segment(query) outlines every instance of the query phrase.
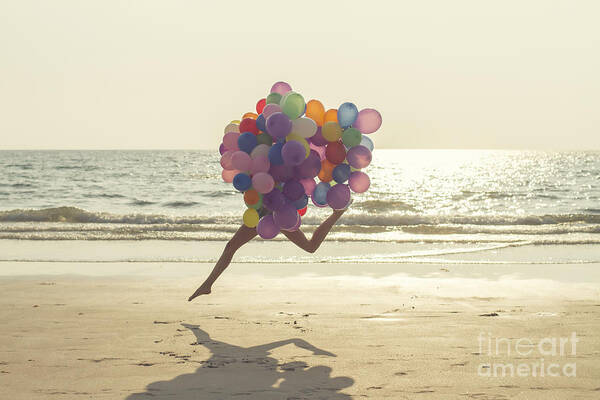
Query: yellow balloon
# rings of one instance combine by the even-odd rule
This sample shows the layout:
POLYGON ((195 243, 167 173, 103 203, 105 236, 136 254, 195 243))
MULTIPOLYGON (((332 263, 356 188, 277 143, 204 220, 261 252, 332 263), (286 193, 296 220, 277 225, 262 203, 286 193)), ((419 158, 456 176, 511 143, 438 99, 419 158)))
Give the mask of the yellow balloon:
POLYGON ((243 217, 243 224, 250 228, 253 228, 257 226, 259 221, 259 216, 258 211, 252 208, 249 208, 244 212, 243 217))
POLYGON ((305 159, 310 153, 310 147, 306 139, 299 135, 300 134, 291 133, 286 136, 286 142, 291 141, 296 141, 302 144, 305 149, 305 159))
POLYGON ((240 124, 240 120, 233 120, 229 123, 238 124, 239 125, 240 124))
POLYGON ((338 122, 330 122, 325 123, 322 128, 322 135, 327 141, 332 142, 336 142, 340 139, 342 134, 342 130, 338 122))

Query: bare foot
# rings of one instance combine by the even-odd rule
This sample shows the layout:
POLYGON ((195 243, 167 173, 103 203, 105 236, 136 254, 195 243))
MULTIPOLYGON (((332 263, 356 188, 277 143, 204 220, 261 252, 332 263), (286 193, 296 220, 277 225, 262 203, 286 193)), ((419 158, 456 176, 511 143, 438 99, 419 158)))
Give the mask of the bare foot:
POLYGON ((211 287, 203 285, 202 284, 193 294, 193 295, 188 298, 188 301, 191 301, 197 297, 201 295, 207 295, 211 293, 211 287))

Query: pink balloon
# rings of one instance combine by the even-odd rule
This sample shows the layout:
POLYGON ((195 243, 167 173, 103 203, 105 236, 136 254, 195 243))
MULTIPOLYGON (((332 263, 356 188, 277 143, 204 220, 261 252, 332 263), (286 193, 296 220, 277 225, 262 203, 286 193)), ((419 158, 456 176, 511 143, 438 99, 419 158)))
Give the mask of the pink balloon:
POLYGON ((279 81, 274 84, 271 89, 271 93, 275 92, 281 94, 282 96, 292 90, 292 88, 288 83, 281 81, 279 81))
POLYGON ((319 156, 321 161, 325 159, 326 155, 326 147, 324 146, 318 146, 311 142, 309 142, 309 145, 310 149, 316 151, 319 156))
POLYGON ((222 179, 227 183, 232 183, 234 178, 240 171, 236 170, 223 170, 222 173, 222 179))
POLYGON ((361 171, 355 171, 350 174, 349 180, 349 185, 350 189, 356 193, 362 193, 368 190, 370 186, 370 180, 369 176, 365 173, 361 171))
POLYGON ((251 160, 250 156, 246 152, 242 151, 237 151, 233 153, 231 158, 232 164, 235 169, 242 171, 249 171, 251 167, 251 160))
POLYGON ((307 178, 305 179, 301 179, 299 180, 303 187, 304 187, 305 193, 306 195, 311 196, 316 186, 316 181, 312 178, 307 178))
POLYGON ((261 172, 265 173, 269 171, 270 165, 270 163, 268 157, 263 155, 260 155, 251 160, 250 172, 254 175, 255 174, 261 172))
POLYGON ((223 143, 227 150, 229 150, 234 151, 239 150, 238 144, 238 140, 240 133, 236 132, 229 132, 224 135, 223 139, 223 143))
POLYGON ((263 110, 263 113, 262 113, 265 119, 265 120, 270 116, 275 113, 280 112, 282 112, 281 108, 279 105, 275 104, 267 104, 263 110))
POLYGON ((232 151, 226 151, 222 156, 220 162, 221 165, 224 170, 233 170, 234 168, 232 162, 232 156, 234 152, 232 151))
POLYGON ((276 225, 272 214, 264 216, 259 220, 257 227, 257 232, 260 237, 264 239, 271 239, 275 237, 280 231, 279 227, 276 225))
POLYGON ((274 187, 274 182, 273 177, 269 174, 265 172, 257 172, 252 178, 252 187, 260 193, 265 194, 270 192, 274 187))
POLYGON ((369 134, 374 132, 378 130, 382 123, 382 119, 381 115, 377 110, 368 108, 360 111, 355 121, 352 126, 357 129, 364 134, 369 134))
POLYGON ((372 159, 372 155, 370 150, 367 147, 360 145, 353 147, 349 149, 346 155, 347 160, 351 167, 358 169, 366 168, 370 163, 372 159))

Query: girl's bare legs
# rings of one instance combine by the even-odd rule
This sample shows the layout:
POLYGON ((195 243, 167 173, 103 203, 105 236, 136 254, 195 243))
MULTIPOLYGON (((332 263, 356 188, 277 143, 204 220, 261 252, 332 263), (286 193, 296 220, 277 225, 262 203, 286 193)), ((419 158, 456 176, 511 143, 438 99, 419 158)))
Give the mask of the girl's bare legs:
POLYGON ((299 230, 293 232, 283 231, 281 232, 291 241, 299 247, 310 253, 314 253, 319 247, 333 226, 345 211, 345 209, 341 210, 334 210, 331 216, 329 216, 326 220, 322 222, 320 226, 316 228, 310 240, 308 240, 303 232, 299 230))
POLYGON ((255 228, 249 228, 244 225, 242 225, 234 235, 227 243, 223 252, 209 276, 199 288, 195 291, 193 295, 189 297, 188 301, 191 301, 198 296, 211 293, 211 289, 212 285, 216 280, 229 265, 235 252, 242 246, 254 238, 257 234, 255 228))

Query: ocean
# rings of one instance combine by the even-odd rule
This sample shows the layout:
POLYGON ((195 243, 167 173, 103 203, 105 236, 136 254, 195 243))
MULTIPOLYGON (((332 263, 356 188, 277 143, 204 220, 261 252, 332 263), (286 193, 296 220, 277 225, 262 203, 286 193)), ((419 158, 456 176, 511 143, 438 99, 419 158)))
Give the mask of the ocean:
MULTIPOLYGON (((437 250, 461 243, 459 249, 512 247, 524 245, 600 245, 600 152, 577 152, 477 150, 411 150, 375 149, 371 166, 365 169, 371 178, 372 186, 366 194, 353 194, 354 203, 327 239, 341 242, 381 242, 403 244, 432 244, 427 248, 437 250)), ((212 151, 0 151, 0 239, 59 240, 143 240, 204 241, 227 240, 241 223, 241 216, 245 208, 241 195, 229 184, 222 182, 218 152, 212 151)), ((310 206, 301 227, 310 232, 331 211, 310 206)), ((398 260, 398 254, 375 258, 379 262, 398 260)), ((280 234, 275 240, 286 239, 280 234)))

